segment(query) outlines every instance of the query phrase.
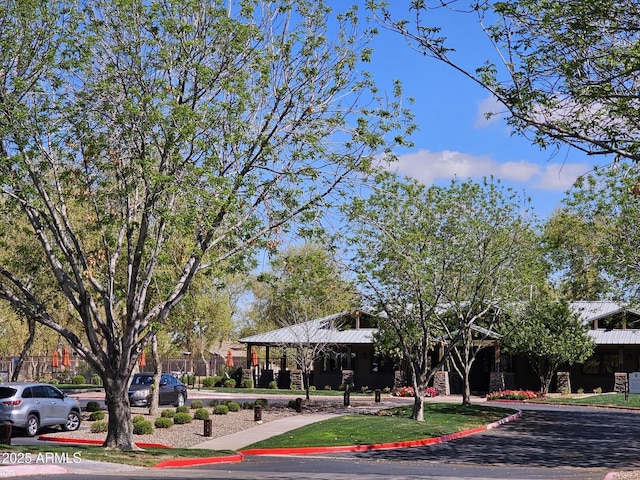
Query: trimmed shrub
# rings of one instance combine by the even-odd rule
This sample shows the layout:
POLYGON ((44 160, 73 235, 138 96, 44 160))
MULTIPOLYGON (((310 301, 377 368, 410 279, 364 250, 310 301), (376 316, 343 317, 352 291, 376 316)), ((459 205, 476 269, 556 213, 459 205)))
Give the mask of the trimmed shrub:
POLYGON ((324 388, 325 391, 331 391, 332 389, 333 388, 329 385, 325 385, 324 388))
POLYGON ((58 385, 59 384, 59 380, 56 378, 52 378, 47 382, 54 385, 58 385))
POLYGON ((266 408, 268 404, 268 400, 264 398, 259 398, 255 400, 255 404, 259 405, 264 408, 266 408))
POLYGON ((89 416, 89 421, 97 421, 102 420, 105 418, 105 414, 103 411, 99 410, 97 411, 93 411, 89 416))
POLYGON ((88 412, 96 412, 101 410, 101 407, 99 402, 93 401, 89 401, 86 406, 85 411, 88 412))
POLYGON ((227 406, 229 411, 232 412, 236 412, 240 411, 240 407, 239 403, 235 402, 236 401, 232 401, 227 404, 227 406))
POLYGON ((155 427, 158 428, 170 428, 174 423, 173 419, 168 417, 160 417, 155 420, 155 427))
POLYGON ((236 381, 233 379, 226 379, 223 384, 225 388, 235 388, 236 386, 236 381))
POLYGON ((189 413, 183 412, 177 412, 173 418, 174 425, 175 424, 184 424, 191 423, 193 419, 189 413))
POLYGON ((90 432, 93 433, 100 433, 107 432, 108 430, 108 422, 104 421, 97 421, 93 423, 92 423, 90 427, 90 432))
POLYGON ((171 409, 165 409, 161 411, 161 414, 160 414, 162 418, 172 418, 175 416, 176 412, 175 410, 171 409))
POLYGON ((221 402, 219 400, 213 399, 209 401, 208 404, 209 407, 215 407, 217 405, 221 404, 221 402))
POLYGON ((206 377, 202 379, 202 386, 206 388, 214 387, 216 382, 214 377, 206 377))
POLYGON ((203 408, 200 408, 196 409, 193 415, 194 419, 201 420, 205 420, 209 419, 209 412, 207 409, 203 408))
POLYGON ((244 402, 242 406, 243 409, 245 410, 249 410, 254 409, 255 405, 255 403, 253 402, 244 402))
POLYGON ((203 401, 199 400, 195 400, 191 402, 190 408, 196 410, 194 409, 199 409, 204 408, 204 404, 203 401))
POLYGON ((268 387, 270 389, 278 389, 278 385, 277 381, 274 380, 269 382, 268 387))
POLYGON ((134 424, 139 422, 144 421, 146 420, 144 416, 140 415, 137 415, 132 418, 132 423, 134 423, 134 424))
POLYGON ((176 407, 176 413, 189 413, 189 409, 190 410, 188 406, 182 405, 184 406, 180 406, 176 407))
POLYGON ((216 415, 224 415, 228 414, 229 410, 229 407, 226 405, 218 405, 214 407, 214 409, 213 413, 216 415))
POLYGON ((246 379, 242 381, 241 386, 243 388, 253 389, 254 388, 254 384, 253 380, 249 379, 246 379))
POLYGON ((75 385, 81 385, 86 383, 86 380, 84 376, 82 375, 77 375, 72 378, 72 382, 71 383, 75 385))
POLYGON ((296 400, 289 400, 288 403, 288 408, 292 409, 296 409, 296 400))
POLYGON ((92 378, 92 383, 95 385, 102 385, 102 380, 100 376, 96 374, 92 378))
POLYGON ((138 435, 153 434, 153 427, 152 423, 148 420, 142 420, 134 423, 133 426, 133 433, 138 435))

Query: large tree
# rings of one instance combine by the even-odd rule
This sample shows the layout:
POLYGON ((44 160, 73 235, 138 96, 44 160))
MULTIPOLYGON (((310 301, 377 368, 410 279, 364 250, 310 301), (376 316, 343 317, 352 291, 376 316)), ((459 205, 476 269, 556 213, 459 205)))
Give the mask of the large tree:
POLYGON ((506 108, 502 114, 515 129, 524 135, 533 134, 532 140, 543 146, 551 144, 568 144, 591 155, 611 155, 610 159, 617 158, 640 159, 640 140, 637 110, 640 85, 638 78, 640 54, 638 50, 640 5, 636 0, 503 0, 440 1, 418 0, 409 2, 405 12, 389 11, 388 2, 368 0, 368 5, 383 25, 407 38, 412 46, 426 55, 450 66, 486 89, 506 108), (496 53, 492 59, 478 58, 471 65, 456 56, 456 45, 450 32, 442 26, 443 20, 458 24, 463 21, 472 28, 473 18, 460 18, 475 15, 477 28, 485 32, 496 53))
POLYGON ((39 247, 30 254, 41 260, 40 267, 68 303, 71 321, 82 334, 56 320, 55 306, 33 289, 30 276, 6 264, 0 265, 0 296, 24 315, 58 332, 103 377, 109 418, 106 448, 134 449, 127 389, 140 353, 188 291, 195 276, 215 263, 217 272, 236 271, 251 267, 250 254, 273 240, 294 219, 313 218, 372 165, 375 154, 385 151, 385 138, 403 142, 397 128, 406 118, 395 99, 381 98, 361 68, 369 56, 368 36, 359 29, 357 13, 350 10, 334 17, 323 1, 244 1, 237 4, 213 0, 147 2, 139 0, 105 1, 22 2, 11 0, 0 5, 0 167, 4 222, 28 226, 39 247))
POLYGON ((542 394, 548 393, 553 376, 562 364, 584 363, 593 353, 594 343, 588 333, 589 325, 583 325, 578 314, 574 313, 566 300, 558 300, 545 296, 538 296, 520 308, 512 309, 512 314, 505 330, 504 344, 507 352, 524 356, 529 359, 531 366, 540 381, 542 394))
POLYGON ((571 263, 588 265, 591 270, 599 273, 600 277, 607 285, 607 297, 636 303, 640 289, 640 254, 638 250, 640 204, 638 196, 640 192, 640 184, 637 178, 637 166, 630 162, 620 162, 617 168, 597 169, 595 173, 579 181, 565 201, 563 206, 566 214, 579 219, 588 238, 588 249, 585 253, 580 247, 575 252, 571 251, 571 263))
MULTIPOLYGON (((413 419, 423 420, 423 399, 426 386, 453 347, 460 348, 463 371, 468 372, 478 351, 471 346, 473 331, 482 326, 490 332, 499 316, 494 313, 507 303, 528 294, 531 280, 541 277, 534 274, 535 237, 532 227, 533 218, 519 195, 490 180, 481 183, 453 181, 448 187, 433 186, 429 187, 408 179, 402 180, 391 174, 384 174, 369 199, 355 201, 347 211, 354 246, 357 251, 353 264, 364 287, 367 300, 371 307, 386 314, 379 326, 385 345, 397 348, 408 365, 415 398, 413 419), (435 343, 448 337, 448 348, 440 363, 428 361, 435 343)), ((469 387, 465 387, 465 402, 469 396, 469 387)))
POLYGON ((253 301, 248 317, 253 319, 253 331, 264 331, 274 328, 280 328, 300 322, 300 318, 315 319, 341 312, 360 308, 360 296, 354 283, 346 278, 346 269, 338 264, 326 249, 316 243, 307 243, 299 246, 292 246, 274 255, 269 262, 269 269, 256 275, 252 283, 253 301), (291 312, 299 313, 292 317, 291 312))

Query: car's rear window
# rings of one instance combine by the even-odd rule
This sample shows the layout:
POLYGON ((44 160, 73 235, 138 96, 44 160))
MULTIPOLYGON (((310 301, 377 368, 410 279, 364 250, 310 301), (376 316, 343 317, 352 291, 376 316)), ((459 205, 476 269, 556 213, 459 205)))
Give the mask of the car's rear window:
POLYGON ((0 387, 0 399, 3 399, 12 397, 16 394, 17 390, 13 388, 9 387, 0 387))

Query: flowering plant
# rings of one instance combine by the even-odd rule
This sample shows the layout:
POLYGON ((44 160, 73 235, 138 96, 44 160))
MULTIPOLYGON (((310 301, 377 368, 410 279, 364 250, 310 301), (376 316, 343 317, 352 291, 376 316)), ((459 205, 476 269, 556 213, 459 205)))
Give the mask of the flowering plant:
MULTIPOLYGON (((410 386, 405 386, 403 387, 397 388, 393 390, 392 395, 400 397, 414 397, 414 388, 410 386)), ((434 387, 427 387, 425 391, 425 395, 429 397, 434 397, 438 395, 434 387)))
POLYGON ((504 399, 517 400, 528 400, 544 396, 539 393, 529 390, 501 390, 503 391, 493 392, 487 395, 488 400, 504 399))

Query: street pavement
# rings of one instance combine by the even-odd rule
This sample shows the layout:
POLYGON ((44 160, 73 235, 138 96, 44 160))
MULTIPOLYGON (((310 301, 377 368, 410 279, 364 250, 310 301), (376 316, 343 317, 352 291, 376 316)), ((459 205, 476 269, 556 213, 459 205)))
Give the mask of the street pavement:
MULTIPOLYGON (((513 467, 524 475, 524 469, 556 468, 571 472, 574 467, 585 467, 573 475, 559 477, 551 473, 548 478, 575 478, 604 479, 608 469, 620 471, 621 465, 640 469, 640 461, 635 461, 636 452, 640 449, 640 424, 637 413, 614 411, 580 413, 578 409, 563 407, 546 407, 511 404, 512 408, 524 408, 527 418, 486 433, 443 444, 426 447, 344 455, 354 461, 395 466, 407 471, 408 464, 421 465, 431 471, 477 471, 477 475, 459 478, 485 478, 482 472, 486 472, 486 478, 545 478, 536 476, 501 477, 490 472, 495 468, 513 467)), ((107 471, 114 474, 128 474, 145 477, 152 473, 148 469, 83 460, 78 462, 37 465, 3 465, 0 469, 0 478, 6 477, 37 474, 53 475, 69 473, 98 477, 107 471)), ((295 428, 327 418, 327 414, 304 414, 266 423, 233 435, 205 441, 194 448, 228 449, 241 450, 248 445, 295 428)), ((228 466, 227 474, 234 472, 231 477, 244 478, 244 471, 251 468, 253 463, 264 464, 268 459, 253 460, 228 466)), ((193 392, 190 398, 219 398, 222 396, 206 392, 199 394, 193 392)), ((438 397, 432 401, 461 402, 460 397, 438 397)), ((338 402, 342 402, 342 397, 326 397, 338 402)), ((483 403, 482 397, 473 400, 483 403)), ((295 463, 303 462, 299 456, 295 463)), ((339 455, 326 458, 338 459, 339 455)), ((307 457, 307 463, 314 459, 307 457)), ((201 478, 196 474, 191 478, 201 478)), ((309 474, 306 478, 316 478, 309 474)), ((378 404, 378 408, 387 406, 378 404)), ((640 478, 627 476, 623 478, 640 478)), ((614 477, 610 474, 606 478, 614 477)))

